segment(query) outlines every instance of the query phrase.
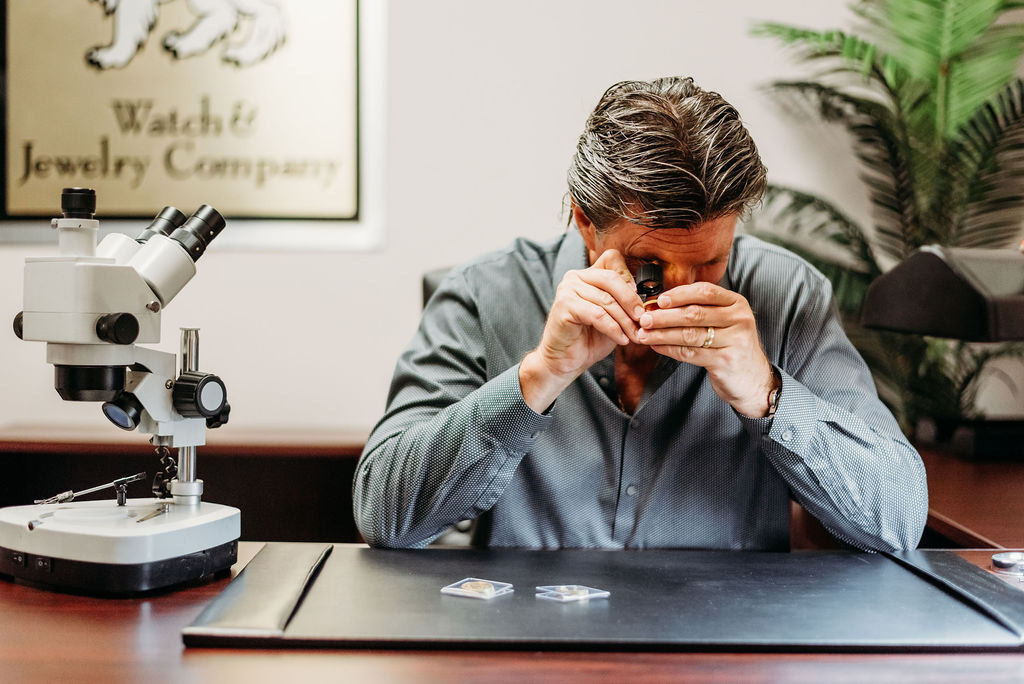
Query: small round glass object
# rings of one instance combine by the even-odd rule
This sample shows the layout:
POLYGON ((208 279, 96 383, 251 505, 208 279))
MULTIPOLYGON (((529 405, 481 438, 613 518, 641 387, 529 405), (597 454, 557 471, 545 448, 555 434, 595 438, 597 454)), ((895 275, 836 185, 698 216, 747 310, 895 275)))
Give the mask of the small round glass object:
POLYGON ((657 302, 658 297, 663 290, 663 269, 658 263, 648 262, 641 265, 638 270, 635 279, 637 287, 637 293, 640 297, 645 310, 653 310, 659 308, 657 302))

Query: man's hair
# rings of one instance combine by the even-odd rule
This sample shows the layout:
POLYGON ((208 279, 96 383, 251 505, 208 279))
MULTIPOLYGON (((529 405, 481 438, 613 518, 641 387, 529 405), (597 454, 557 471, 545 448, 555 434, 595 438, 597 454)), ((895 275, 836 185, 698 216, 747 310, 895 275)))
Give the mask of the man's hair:
POLYGON ((757 150, 736 109, 715 92, 704 91, 690 78, 668 77, 649 82, 628 81, 615 84, 606 91, 588 119, 568 173, 569 194, 599 231, 622 219, 651 228, 687 228, 734 213, 742 214, 760 200, 766 186, 766 172, 757 150))

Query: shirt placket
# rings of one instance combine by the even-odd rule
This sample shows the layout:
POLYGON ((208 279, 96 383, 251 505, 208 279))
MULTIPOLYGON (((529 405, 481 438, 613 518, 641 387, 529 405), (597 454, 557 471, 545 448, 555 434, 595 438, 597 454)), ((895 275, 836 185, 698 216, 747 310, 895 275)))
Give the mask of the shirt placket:
POLYGON ((644 476, 651 466, 652 451, 650 441, 651 430, 664 416, 658 404, 650 401, 660 388, 679 368, 679 363, 667 358, 661 358, 645 386, 643 395, 634 415, 625 419, 620 459, 621 466, 618 484, 619 489, 613 533, 613 539, 624 546, 633 539, 638 526, 642 503, 649 493, 643 491, 646 481, 644 476))
POLYGON ((621 467, 618 482, 618 495, 612 539, 618 544, 624 546, 632 535, 638 516, 640 496, 642 441, 643 418, 638 415, 625 418, 624 431, 620 456, 621 467))

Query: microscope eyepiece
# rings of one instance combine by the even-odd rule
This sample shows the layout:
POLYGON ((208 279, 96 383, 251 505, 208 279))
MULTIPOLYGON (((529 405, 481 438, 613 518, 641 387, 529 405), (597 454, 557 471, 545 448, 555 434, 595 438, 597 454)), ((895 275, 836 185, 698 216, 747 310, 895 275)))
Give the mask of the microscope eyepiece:
POLYGON ((180 211, 174 207, 170 206, 166 206, 160 211, 147 228, 142 231, 136 239, 137 242, 144 243, 151 237, 158 234, 169 236, 186 222, 186 216, 180 211))
POLYGON ((61 207, 64 218, 94 219, 96 204, 96 197, 95 190, 90 188, 71 187, 63 189, 61 199, 61 207))
POLYGON ((225 228, 225 220, 213 207, 203 204, 185 222, 170 235, 171 239, 175 240, 184 247, 194 262, 202 256, 209 244, 225 228))

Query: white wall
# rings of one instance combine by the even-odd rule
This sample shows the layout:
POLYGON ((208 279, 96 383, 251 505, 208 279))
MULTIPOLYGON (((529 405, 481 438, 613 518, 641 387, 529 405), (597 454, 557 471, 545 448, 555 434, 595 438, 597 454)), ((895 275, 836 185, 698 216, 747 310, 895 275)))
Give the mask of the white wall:
MULTIPOLYGON (((837 200, 854 218, 867 219, 867 204, 841 131, 793 122, 761 89, 769 80, 801 72, 773 41, 748 36, 752 20, 768 19, 817 27, 850 26, 846 0, 709 1, 703 0, 519 0, 510 3, 473 0, 392 0, 388 8, 387 227, 384 247, 371 253, 242 252, 212 247, 199 264, 199 273, 164 314, 162 349, 175 350, 177 327, 191 324, 202 328, 202 367, 225 378, 233 407, 232 423, 223 429, 239 434, 247 428, 370 428, 382 411, 394 360, 414 331, 420 307, 419 273, 504 246, 517 235, 545 238, 565 229, 561 210, 567 165, 585 118, 605 88, 616 81, 674 74, 693 75, 702 86, 719 91, 739 108, 758 143, 773 181, 804 186, 837 200), (384 277, 392 284, 385 292, 370 285, 384 277)), ((0 332, 0 428, 26 423, 105 424, 95 405, 61 402, 52 388, 52 369, 44 361, 44 344, 20 342, 9 332, 0 332)), ((10 320, 21 307, 21 273, 24 257, 48 252, 51 246, 0 247, 0 319, 10 320)))

